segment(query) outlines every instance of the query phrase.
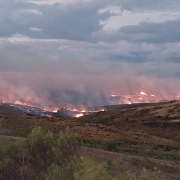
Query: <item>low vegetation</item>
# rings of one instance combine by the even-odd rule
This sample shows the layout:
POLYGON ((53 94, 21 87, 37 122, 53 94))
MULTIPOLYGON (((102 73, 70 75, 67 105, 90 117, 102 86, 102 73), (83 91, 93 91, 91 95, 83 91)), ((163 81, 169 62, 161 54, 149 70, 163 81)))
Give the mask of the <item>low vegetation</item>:
POLYGON ((118 162, 107 162, 101 163, 89 157, 76 156, 76 150, 78 143, 77 135, 73 133, 68 129, 64 132, 60 131, 58 134, 50 131, 46 131, 39 127, 37 127, 28 135, 27 139, 17 138, 19 139, 9 138, 5 138, 1 139, 0 144, 0 179, 17 180, 23 179, 26 180, 39 180, 43 179, 48 180, 92 180, 96 179, 101 180, 122 180, 120 179, 129 180, 138 180, 159 179, 159 172, 149 173, 144 167, 141 172, 137 174, 131 173, 133 172, 127 170, 123 170, 118 162))
POLYGON ((173 101, 171 102, 164 102, 147 106, 138 107, 130 109, 119 109, 110 110, 89 115, 80 118, 76 118, 40 117, 14 114, 10 115, 6 111, 7 116, 2 114, 0 117, 0 179, 19 179, 25 179, 52 180, 61 179, 65 180, 78 179, 82 179, 86 180, 97 179, 130 180, 143 179, 170 179, 180 179, 180 101, 173 101), (91 148, 95 148, 101 151, 99 155, 104 152, 110 151, 114 154, 118 154, 123 157, 123 161, 116 162, 116 155, 109 159, 106 157, 113 154, 104 153, 103 160, 94 154, 96 153, 95 149, 90 150, 91 148), (78 153, 79 146, 89 149, 90 153, 82 153, 83 157, 78 153))

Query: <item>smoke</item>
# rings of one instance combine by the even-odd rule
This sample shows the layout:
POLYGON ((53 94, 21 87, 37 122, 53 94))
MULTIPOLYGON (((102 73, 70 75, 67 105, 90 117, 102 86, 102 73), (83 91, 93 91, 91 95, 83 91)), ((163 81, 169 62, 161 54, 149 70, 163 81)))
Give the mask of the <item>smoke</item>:
POLYGON ((3 102, 20 103, 29 105, 44 106, 46 103, 46 94, 42 93, 38 93, 38 90, 36 90, 32 88, 29 86, 18 85, 18 82, 17 84, 14 82, 8 82, 7 80, 1 79, 0 97, 3 102))
POLYGON ((0 88, 0 98, 5 102, 19 103, 23 103, 28 105, 42 107, 42 108, 65 107, 74 107, 79 108, 97 106, 119 104, 123 103, 127 103, 127 99, 122 98, 116 99, 110 97, 110 94, 125 95, 123 94, 130 95, 140 93, 141 91, 158 96, 158 99, 171 99, 178 94, 179 85, 177 79, 158 79, 154 77, 150 77, 140 76, 130 73, 126 77, 124 74, 120 77, 110 75, 109 73, 94 77, 93 75, 85 76, 67 76, 63 78, 58 74, 28 73, 0 73, 0 80, 1 83, 0 88))
POLYGON ((171 99, 177 95, 180 89, 179 78, 179 71, 180 67, 178 63, 174 63, 163 61, 168 57, 168 53, 174 52, 176 46, 171 44, 167 45, 163 48, 155 45, 138 44, 134 44, 126 42, 112 43, 106 43, 100 42, 95 44, 86 42, 62 40, 43 40, 31 39, 25 40, 18 37, 14 37, 18 41, 14 41, 3 39, 0 40, 0 98, 7 102, 23 103, 44 108, 78 107, 77 108, 85 107, 117 104, 130 102, 124 98, 112 98, 109 96, 113 94, 122 95, 127 95, 138 94, 142 91, 148 94, 154 94, 160 99, 171 99), (142 52, 152 52, 150 58, 148 54, 142 52), (134 54, 142 54, 142 57, 134 54), (133 56, 136 59, 129 58, 133 56))

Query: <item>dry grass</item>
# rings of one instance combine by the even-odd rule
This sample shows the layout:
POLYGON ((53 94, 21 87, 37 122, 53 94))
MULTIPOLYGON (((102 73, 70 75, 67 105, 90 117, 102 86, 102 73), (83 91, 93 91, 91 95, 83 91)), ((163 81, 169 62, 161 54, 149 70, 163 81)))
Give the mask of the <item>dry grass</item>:
POLYGON ((71 118, 67 119, 63 118, 49 118, 21 115, 8 116, 4 116, 0 119, 0 123, 1 129, 6 129, 7 133, 10 131, 13 133, 23 132, 25 134, 31 129, 36 126, 43 126, 44 128, 51 129, 54 131, 58 131, 68 126, 76 132, 81 138, 89 140, 115 140, 119 139, 124 138, 132 139, 140 144, 154 144, 158 143, 163 144, 172 144, 174 145, 180 143, 180 125, 179 118, 180 101, 172 101, 174 102, 158 103, 158 104, 145 107, 141 107, 129 109, 119 110, 113 110, 101 112, 89 115, 79 118, 71 118), (172 113, 175 118, 173 118, 170 116, 166 117, 168 111, 171 116, 172 113))
POLYGON ((56 118, 40 117, 17 114, 12 111, 4 110, 0 109, 2 114, 9 114, 1 116, 0 121, 0 134, 11 136, 17 136, 26 137, 33 128, 37 126, 41 126, 46 129, 50 129, 55 132, 66 129, 67 126, 77 133, 79 137, 82 141, 82 145, 90 147, 102 148, 106 147, 113 151, 121 152, 121 154, 111 153, 102 150, 88 149, 83 149, 82 155, 89 155, 98 159, 102 156, 102 158, 108 159, 107 156, 114 157, 111 159, 116 159, 117 157, 125 159, 129 162, 134 159, 138 160, 139 164, 150 165, 158 164, 162 168, 166 169, 173 172, 173 169, 180 165, 180 158, 178 153, 180 153, 180 101, 169 102, 159 103, 143 107, 143 106, 130 109, 116 109, 97 113, 78 118, 56 118), (145 157, 149 159, 151 162, 147 161, 143 162, 145 157))

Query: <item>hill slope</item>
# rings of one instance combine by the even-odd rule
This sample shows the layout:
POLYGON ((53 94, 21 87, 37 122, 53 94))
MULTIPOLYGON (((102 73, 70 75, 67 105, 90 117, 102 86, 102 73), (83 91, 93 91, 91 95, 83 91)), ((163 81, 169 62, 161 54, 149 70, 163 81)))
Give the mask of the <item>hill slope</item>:
POLYGON ((3 106, 0 105, 0 116, 18 116, 16 115, 20 116, 18 115, 24 115, 24 113, 17 111, 12 108, 10 108, 3 106))
MULTIPOLYGON (((164 102, 142 106, 127 108, 123 109, 115 108, 106 111, 93 114, 78 118, 61 118, 51 117, 53 118, 44 117, 30 116, 18 114, 14 116, 1 116, 0 121, 0 131, 5 132, 4 134, 11 136, 17 136, 26 137, 31 130, 36 126, 40 126, 46 129, 50 129, 54 132, 59 132, 59 130, 64 130, 67 126, 75 132, 77 133, 80 140, 80 145, 88 147, 89 148, 82 148, 80 154, 100 159, 96 157, 98 152, 103 156, 101 157, 107 160, 106 156, 112 155, 115 159, 117 156, 128 157, 128 164, 133 165, 131 169, 136 169, 144 167, 152 170, 154 167, 158 167, 164 173, 168 172, 178 179, 179 178, 180 170, 179 166, 180 164, 180 101, 171 101, 169 102, 164 102), (95 148, 121 153, 119 155, 106 152, 100 150, 90 149, 95 148)), ((3 112, 10 114, 15 111, 6 108, 3 112)), ((175 179, 174 177, 169 179, 175 179)))

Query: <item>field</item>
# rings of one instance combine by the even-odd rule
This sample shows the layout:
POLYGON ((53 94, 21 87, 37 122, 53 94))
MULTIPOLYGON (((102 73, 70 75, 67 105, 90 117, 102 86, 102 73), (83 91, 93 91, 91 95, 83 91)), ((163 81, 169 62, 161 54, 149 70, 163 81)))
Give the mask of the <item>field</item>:
POLYGON ((64 131, 68 127, 78 135, 79 147, 78 151, 79 155, 89 156, 95 159, 99 162, 106 161, 110 162, 118 159, 123 163, 123 167, 129 169, 135 173, 137 173, 144 167, 151 172, 153 172, 155 168, 161 171, 161 179, 180 179, 180 101, 172 101, 168 102, 162 102, 154 104, 144 105, 138 107, 134 106, 130 108, 116 106, 109 108, 110 110, 89 115, 78 118, 61 118, 51 117, 53 118, 44 117, 28 116, 6 108, 0 107, 0 129, 1 139, 8 138, 16 138, 21 137, 26 138, 33 128, 39 126, 43 127, 43 129, 48 129, 57 134, 60 130, 64 131))

